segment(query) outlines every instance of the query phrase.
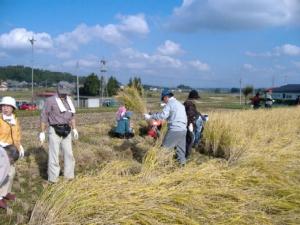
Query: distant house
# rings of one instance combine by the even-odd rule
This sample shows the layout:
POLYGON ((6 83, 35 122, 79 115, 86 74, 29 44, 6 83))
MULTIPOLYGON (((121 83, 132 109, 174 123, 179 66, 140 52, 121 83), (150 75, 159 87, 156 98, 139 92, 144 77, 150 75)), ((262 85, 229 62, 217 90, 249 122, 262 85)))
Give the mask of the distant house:
POLYGON ((4 82, 4 81, 0 83, 0 91, 7 91, 8 89, 7 82, 4 82))
POLYGON ((38 93, 36 96, 36 102, 39 109, 41 109, 45 106, 44 105, 46 98, 50 97, 56 94, 56 92, 54 91, 52 92, 46 92, 38 93))
POLYGON ((300 84, 290 84, 275 88, 272 89, 272 97, 277 100, 296 100, 300 94, 300 84))
MULTIPOLYGON (((79 99, 79 106, 83 108, 95 108, 100 107, 100 99, 95 97, 96 98, 89 97, 85 97, 81 96, 79 99)), ((77 99, 76 97, 74 98, 75 102, 75 106, 77 106, 77 99)))

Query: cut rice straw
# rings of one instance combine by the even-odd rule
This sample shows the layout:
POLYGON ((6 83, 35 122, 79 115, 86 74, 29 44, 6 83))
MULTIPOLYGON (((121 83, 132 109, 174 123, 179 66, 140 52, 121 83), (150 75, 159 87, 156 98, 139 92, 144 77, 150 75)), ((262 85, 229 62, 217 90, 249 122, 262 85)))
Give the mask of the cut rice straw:
POLYGON ((146 102, 144 98, 139 94, 138 90, 134 87, 125 87, 124 90, 119 91, 119 92, 116 98, 125 105, 128 110, 131 110, 137 113, 143 114, 148 112, 147 111, 146 102))
POLYGON ((220 224, 224 225, 247 224, 262 224, 266 225, 277 224, 300 224, 300 160, 300 129, 299 125, 300 117, 299 109, 291 108, 289 109, 280 109, 215 113, 211 113, 204 138, 209 151, 227 151, 228 160, 235 163, 229 163, 224 159, 217 159, 213 158, 199 165, 193 161, 188 163, 184 168, 173 167, 163 160, 158 150, 155 146, 149 151, 156 151, 149 154, 145 159, 140 174, 130 174, 130 168, 137 166, 132 162, 107 164, 100 172, 91 176, 78 177, 74 181, 59 183, 47 188, 38 201, 33 211, 29 225, 87 224, 120 224, 124 225, 135 224, 155 225, 166 224, 170 225, 177 224, 195 225, 200 224, 220 224), (213 134, 212 129, 224 129, 213 134), (242 154, 234 154, 242 149, 242 154), (230 136, 222 135, 228 131, 230 136), (229 118, 232 123, 226 123, 229 118))

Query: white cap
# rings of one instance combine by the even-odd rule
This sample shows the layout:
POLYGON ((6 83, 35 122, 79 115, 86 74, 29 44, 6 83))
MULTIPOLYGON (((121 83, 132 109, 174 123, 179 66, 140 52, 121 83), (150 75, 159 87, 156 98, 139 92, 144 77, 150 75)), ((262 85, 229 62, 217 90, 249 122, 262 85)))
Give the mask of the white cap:
POLYGON ((0 105, 9 105, 13 107, 14 109, 18 108, 16 106, 16 100, 13 98, 9 96, 4 96, 6 97, 3 97, 0 103, 0 105))

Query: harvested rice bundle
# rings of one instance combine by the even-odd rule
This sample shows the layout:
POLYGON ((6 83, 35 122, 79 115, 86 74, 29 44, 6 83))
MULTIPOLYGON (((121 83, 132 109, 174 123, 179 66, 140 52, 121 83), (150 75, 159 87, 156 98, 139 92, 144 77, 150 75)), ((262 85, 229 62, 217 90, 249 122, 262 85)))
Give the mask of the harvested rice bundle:
POLYGON ((134 87, 125 87, 125 89, 120 91, 119 92, 116 98, 125 105, 128 110, 131 110, 137 113, 143 114, 147 112, 146 102, 145 101, 143 97, 139 94, 138 90, 134 87))

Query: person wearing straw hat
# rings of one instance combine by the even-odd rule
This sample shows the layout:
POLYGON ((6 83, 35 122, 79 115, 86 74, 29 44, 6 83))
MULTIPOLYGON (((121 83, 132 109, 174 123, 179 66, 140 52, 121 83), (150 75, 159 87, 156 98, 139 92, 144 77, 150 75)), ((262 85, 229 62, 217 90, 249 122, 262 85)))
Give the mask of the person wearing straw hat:
MULTIPOLYGON (((5 147, 9 145, 15 145, 17 149, 20 158, 24 157, 24 149, 21 143, 21 129, 18 120, 13 112, 17 109, 15 99, 9 96, 2 97, 0 104, 1 109, 0 120, 0 146, 5 147)), ((5 201, 2 199, 11 200, 15 200, 16 196, 11 193, 12 185, 15 174, 15 167, 11 164, 8 176, 9 176, 8 184, 4 187, 0 187, 0 200, 5 201)))
POLYGON ((149 114, 144 114, 144 118, 147 120, 153 119, 156 120, 167 120, 168 130, 164 138, 162 146, 168 148, 176 148, 176 155, 177 159, 181 166, 184 166, 186 162, 186 155, 185 157, 186 147, 187 117, 186 113, 185 108, 182 103, 179 102, 174 96, 172 92, 168 89, 163 89, 161 95, 161 100, 166 104, 161 112, 155 113, 151 115, 149 114))
POLYGON ((45 141, 46 137, 45 136, 46 127, 48 126, 49 149, 48 168, 48 181, 52 183, 57 183, 60 171, 59 159, 60 147, 64 157, 64 179, 70 180, 74 178, 75 162, 72 149, 72 136, 76 141, 79 136, 75 124, 75 109, 71 99, 69 96, 71 93, 71 86, 66 82, 62 81, 57 84, 57 94, 53 96, 46 99, 44 106, 41 113, 41 131, 39 135, 39 139, 42 146, 45 141))

